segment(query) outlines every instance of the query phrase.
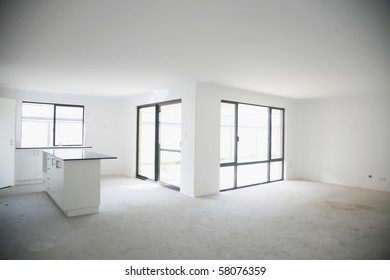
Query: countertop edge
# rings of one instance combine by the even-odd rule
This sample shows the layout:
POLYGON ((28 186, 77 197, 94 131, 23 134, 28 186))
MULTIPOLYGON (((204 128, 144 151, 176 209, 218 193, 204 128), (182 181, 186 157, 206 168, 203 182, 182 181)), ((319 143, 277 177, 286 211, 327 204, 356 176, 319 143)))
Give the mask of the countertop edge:
POLYGON ((27 149, 25 150, 30 149, 42 150, 49 149, 88 149, 93 147, 91 146, 51 146, 47 147, 15 147, 15 149, 20 150, 27 149))
POLYGON ((60 149, 42 149, 42 151, 46 153, 63 161, 77 161, 94 160, 113 159, 117 159, 117 157, 98 153, 97 152, 89 151, 81 149, 72 149, 81 152, 81 154, 76 154, 76 155, 67 152, 72 150, 70 149, 62 149, 66 151, 66 152, 61 154, 60 149))
POLYGON ((61 159, 64 161, 77 161, 84 160, 82 161, 89 160, 95 160, 110 159, 117 159, 117 157, 113 157, 109 156, 109 157, 92 158, 86 158, 70 159, 61 159))

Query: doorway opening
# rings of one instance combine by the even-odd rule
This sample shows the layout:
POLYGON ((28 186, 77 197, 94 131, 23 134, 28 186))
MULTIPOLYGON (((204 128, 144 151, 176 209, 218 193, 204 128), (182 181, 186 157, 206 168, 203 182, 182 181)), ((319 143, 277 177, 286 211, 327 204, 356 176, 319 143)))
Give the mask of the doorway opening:
POLYGON ((180 190, 181 156, 181 100, 173 100, 173 101, 137 106, 137 154, 136 177, 142 179, 157 182, 162 185, 176 190, 180 190))

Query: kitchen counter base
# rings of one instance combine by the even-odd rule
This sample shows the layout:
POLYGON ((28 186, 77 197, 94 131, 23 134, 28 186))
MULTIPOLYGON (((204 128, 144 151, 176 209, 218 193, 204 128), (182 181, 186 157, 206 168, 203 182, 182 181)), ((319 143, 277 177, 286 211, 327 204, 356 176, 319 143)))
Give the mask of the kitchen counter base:
POLYGON ((44 186, 47 193, 64 213, 68 217, 90 214, 94 214, 99 212, 100 200, 100 179, 101 159, 79 160, 64 160, 45 151, 43 162, 44 186))

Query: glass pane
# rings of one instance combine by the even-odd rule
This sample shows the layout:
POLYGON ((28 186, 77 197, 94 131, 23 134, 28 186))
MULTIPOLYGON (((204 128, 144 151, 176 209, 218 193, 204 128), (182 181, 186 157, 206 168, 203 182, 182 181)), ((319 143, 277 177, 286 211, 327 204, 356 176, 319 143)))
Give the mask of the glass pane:
POLYGON ((160 122, 159 126, 160 144, 160 176, 159 181, 176 186, 180 186, 181 157, 180 149, 181 151, 181 103, 174 103, 176 104, 162 105, 160 108, 160 113, 159 118, 160 122))
POLYGON ((52 142, 53 120, 44 121, 46 120, 38 120, 34 121, 26 120, 22 120, 22 138, 21 145, 24 147, 45 147, 52 146, 52 142))
POLYGON ((181 153, 177 152, 161 151, 160 154, 160 181, 169 184, 176 186, 180 186, 180 182, 181 160, 181 153))
POLYGON ((259 164, 239 165, 237 168, 237 183, 238 187, 267 182, 268 180, 268 163, 263 163, 259 164))
POLYGON ((220 190, 222 190, 234 188, 234 168, 233 166, 230 166, 226 167, 221 167, 220 170, 220 190))
POLYGON ((155 107, 139 108, 139 132, 138 139, 139 143, 138 150, 138 175, 140 175, 155 180, 155 117, 155 107))
POLYGON ((270 181, 281 180, 282 178, 282 169, 283 171, 282 165, 283 167, 283 162, 281 161, 277 161, 279 162, 271 162, 270 165, 270 181))
POLYGON ((271 146, 271 157, 272 159, 281 158, 283 157, 283 110, 273 109, 271 111, 272 133, 271 137, 272 141, 271 146))
POLYGON ((54 145, 83 145, 83 115, 84 109, 83 107, 63 106, 56 106, 56 114, 55 141, 54 145))
POLYGON ((160 107, 160 117, 159 115, 160 123, 160 141, 161 149, 167 149, 181 151, 181 102, 176 104, 166 105, 160 107))
POLYGON ((235 142, 235 104, 225 103, 221 102, 221 116, 220 147, 220 162, 223 163, 230 162, 234 162, 235 142))
POLYGON ((44 147, 53 145, 53 127, 54 109, 54 105, 48 104, 22 103, 22 137, 21 142, 22 146, 27 147, 44 147))
POLYGON ((269 123, 268 119, 269 111, 267 107, 239 104, 238 111, 238 133, 239 137, 238 148, 238 162, 248 162, 268 160, 268 131, 269 123))

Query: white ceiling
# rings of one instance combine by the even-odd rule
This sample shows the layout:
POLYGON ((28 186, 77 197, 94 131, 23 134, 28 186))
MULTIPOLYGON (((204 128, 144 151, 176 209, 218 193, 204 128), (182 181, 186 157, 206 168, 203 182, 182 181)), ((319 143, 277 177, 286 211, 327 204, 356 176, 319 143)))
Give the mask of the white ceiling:
POLYGON ((344 94, 381 93, 390 93, 390 1, 386 0, 171 0, 77 0, 59 1, 51 0, 2 0, 0 6, 0 86, 27 90, 102 95, 129 95, 196 81, 210 82, 272 94, 296 98, 320 97, 344 94))

